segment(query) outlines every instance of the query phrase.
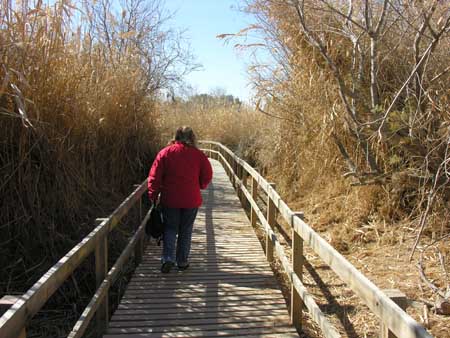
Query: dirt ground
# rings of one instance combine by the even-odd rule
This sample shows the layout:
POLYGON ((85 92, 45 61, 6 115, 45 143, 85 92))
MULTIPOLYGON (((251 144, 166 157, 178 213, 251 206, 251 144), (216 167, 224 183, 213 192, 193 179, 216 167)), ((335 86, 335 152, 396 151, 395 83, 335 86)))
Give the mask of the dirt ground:
MULTIPOLYGON (((378 231, 376 227, 368 227, 363 230, 359 229, 355 230, 357 238, 350 247, 346 246, 344 256, 380 289, 398 289, 406 295, 408 300, 407 313, 427 329, 436 338, 450 338, 450 316, 436 314, 430 305, 434 302, 435 296, 431 289, 421 279, 417 265, 419 253, 423 251, 423 261, 424 271, 427 278, 439 287, 449 282, 441 280, 444 272, 433 250, 428 250, 424 244, 418 247, 413 258, 409 262, 409 257, 416 233, 406 226, 400 226, 398 232, 378 231), (372 237, 376 240, 364 241, 363 237, 372 237)), ((354 338, 358 337, 371 338, 379 337, 380 327, 379 320, 339 278, 328 266, 323 263, 311 249, 305 247, 305 256, 308 262, 304 269, 304 284, 312 295, 321 309, 344 337, 354 338)), ((277 262, 272 266, 280 283, 282 283, 284 295, 289 307, 290 287, 287 276, 282 273, 281 263, 277 262)), ((306 315, 304 331, 300 336, 312 338, 321 337, 320 329, 310 321, 306 315)), ((278 231, 278 237, 285 248, 286 255, 290 255, 289 230, 284 237, 278 231)), ((330 242, 335 242, 333 228, 323 231, 319 234, 330 242)), ((257 236, 264 242, 262 229, 256 228, 257 236)), ((449 261, 443 264, 449 272, 449 261)))

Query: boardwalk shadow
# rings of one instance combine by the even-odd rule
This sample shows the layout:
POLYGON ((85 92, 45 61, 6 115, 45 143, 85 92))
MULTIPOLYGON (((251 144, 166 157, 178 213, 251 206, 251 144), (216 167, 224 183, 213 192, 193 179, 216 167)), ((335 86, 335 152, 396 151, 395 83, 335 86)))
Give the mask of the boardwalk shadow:
MULTIPOLYGON (((217 270, 218 266, 216 257, 215 238, 213 216, 214 194, 214 182, 211 183, 207 191, 207 201, 205 209, 205 218, 206 240, 206 245, 209 249, 209 245, 211 245, 211 252, 207 252, 207 258, 208 266, 212 266, 212 269, 217 270)), ((218 281, 206 287, 205 293, 205 297, 206 298, 204 315, 208 312, 207 308, 211 307, 211 310, 216 313, 219 313, 218 302, 211 302, 211 299, 218 297, 218 281), (213 298, 209 298, 208 295, 212 293, 216 296, 213 298)), ((211 319, 212 324, 217 326, 218 322, 218 317, 211 319)), ((214 333, 218 334, 217 329, 214 333)))
MULTIPOLYGON (((320 305, 320 308, 326 313, 330 314, 334 314, 337 316, 349 338, 359 338, 354 326, 351 322, 348 316, 348 313, 353 311, 355 307, 351 305, 343 305, 339 304, 335 297, 331 292, 329 288, 331 285, 325 283, 320 276, 316 271, 319 267, 314 268, 310 263, 306 261, 304 266, 311 276, 319 289, 327 300, 327 304, 320 305)), ((334 285, 340 288, 346 284, 334 285)), ((321 267, 325 268, 329 269, 329 267, 321 267)))

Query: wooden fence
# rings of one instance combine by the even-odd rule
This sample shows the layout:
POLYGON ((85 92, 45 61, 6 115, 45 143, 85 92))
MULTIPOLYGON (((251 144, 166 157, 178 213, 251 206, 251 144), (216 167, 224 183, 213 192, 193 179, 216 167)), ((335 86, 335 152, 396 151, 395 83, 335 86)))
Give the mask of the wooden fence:
POLYGON ((380 320, 384 336, 403 338, 419 338, 432 337, 425 329, 412 318, 399 306, 360 272, 345 258, 303 221, 301 213, 292 211, 280 197, 276 191, 273 184, 268 183, 255 169, 234 154, 231 150, 219 143, 210 141, 200 141, 201 146, 208 156, 221 162, 242 201, 250 205, 250 218, 253 226, 259 221, 265 231, 266 255, 268 262, 274 261, 274 251, 291 283, 291 320, 299 330, 302 326, 302 313, 305 306, 312 318, 320 327, 324 336, 328 338, 336 338, 341 336, 323 313, 303 284, 302 272, 305 259, 303 252, 303 246, 308 245, 347 285, 369 308, 380 320), (292 229, 292 262, 287 258, 284 248, 280 243, 274 230, 277 212, 292 229), (262 189, 267 199, 266 216, 261 210, 257 203, 257 196, 262 189), (252 180, 248 189, 248 180, 252 180))
POLYGON ((19 297, 0 319, 0 338, 21 338, 26 336, 25 329, 31 319, 44 305, 51 296, 90 254, 95 253, 95 266, 97 290, 69 335, 70 338, 81 337, 87 328, 92 318, 96 315, 97 329, 99 336, 107 329, 109 317, 108 292, 110 287, 118 277, 119 272, 130 257, 134 254, 136 263, 139 264, 143 253, 143 244, 145 228, 145 224, 149 216, 148 212, 124 250, 116 261, 113 267, 108 272, 108 235, 119 223, 122 218, 128 213, 133 206, 139 205, 139 215, 142 219, 142 211, 141 198, 147 189, 147 180, 138 186, 108 218, 97 219, 98 226, 78 244, 63 257, 22 296, 19 297))

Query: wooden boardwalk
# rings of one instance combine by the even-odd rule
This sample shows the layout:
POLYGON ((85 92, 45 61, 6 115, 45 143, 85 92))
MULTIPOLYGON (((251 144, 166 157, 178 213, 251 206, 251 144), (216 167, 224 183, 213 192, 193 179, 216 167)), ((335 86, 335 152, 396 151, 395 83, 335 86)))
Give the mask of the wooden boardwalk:
POLYGON ((214 175, 213 181, 203 195, 204 203, 198 214, 194 229, 189 269, 182 272, 175 268, 168 274, 160 274, 160 254, 161 248, 152 243, 148 245, 144 258, 131 280, 118 308, 112 317, 105 338, 170 337, 209 337, 226 336, 239 337, 243 336, 266 337, 299 337, 296 331, 290 324, 286 304, 257 238, 221 165, 216 161, 212 160, 214 175))

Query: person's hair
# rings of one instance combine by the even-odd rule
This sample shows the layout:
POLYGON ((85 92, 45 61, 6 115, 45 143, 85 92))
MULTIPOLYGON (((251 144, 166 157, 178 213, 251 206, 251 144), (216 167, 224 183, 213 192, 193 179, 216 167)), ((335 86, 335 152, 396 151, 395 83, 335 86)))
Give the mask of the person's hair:
POLYGON ((175 135, 174 139, 171 142, 172 144, 178 141, 188 146, 195 147, 197 147, 197 142, 195 134, 191 128, 187 126, 182 126, 177 129, 175 135))

